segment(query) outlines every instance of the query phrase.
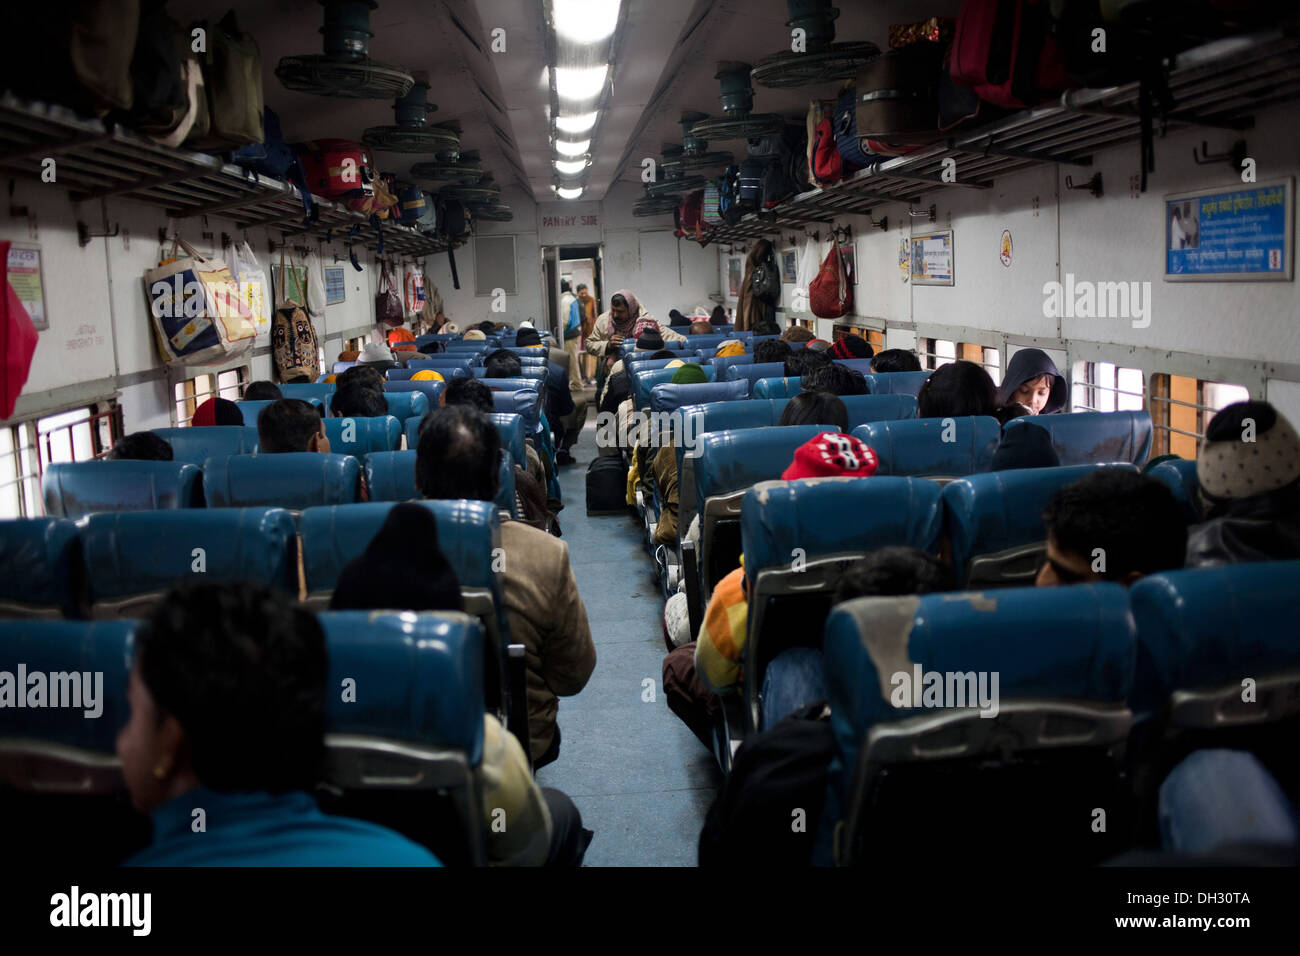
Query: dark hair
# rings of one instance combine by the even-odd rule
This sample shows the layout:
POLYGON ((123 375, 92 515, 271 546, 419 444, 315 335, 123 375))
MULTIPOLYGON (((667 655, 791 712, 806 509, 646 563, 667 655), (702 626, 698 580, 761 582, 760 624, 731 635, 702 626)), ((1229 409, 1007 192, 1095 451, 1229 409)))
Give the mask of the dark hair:
POLYGON ((251 401, 256 400, 275 400, 284 397, 279 386, 269 381, 261 380, 249 383, 244 392, 243 399, 251 401))
POLYGON ((477 327, 486 334, 492 334, 496 332, 496 325, 490 320, 485 319, 479 323, 477 327))
POLYGON ((979 364, 960 360, 949 363, 934 371, 923 384, 917 396, 919 418, 931 418, 981 416, 993 416, 996 411, 996 388, 987 372, 979 364))
POLYGON ((305 790, 314 786, 323 762, 328 663, 324 633, 314 614, 297 606, 289 596, 246 583, 222 585, 190 580, 167 593, 137 635, 136 657, 140 675, 160 710, 176 718, 184 730, 192 768, 203 785, 214 790, 240 792, 305 790))
POLYGON ((779 335, 782 331, 774 319, 760 319, 755 324, 752 331, 754 336, 779 335))
POLYGON ((1054 493, 1043 514, 1046 531, 1057 547, 1091 561, 1097 548, 1102 550, 1105 562, 1104 579, 1121 581, 1133 571, 1147 574, 1184 567, 1187 534, 1186 521, 1170 489, 1158 480, 1120 467, 1102 467, 1054 493))
POLYGON ((689 325, 690 323, 683 314, 676 308, 670 310, 668 314, 671 325, 689 325))
POLYGON ((871 367, 873 372, 885 373, 894 372, 921 371, 922 367, 919 359, 913 351, 896 348, 883 350, 871 358, 871 367))
POLYGON ((711 313, 709 320, 711 325, 723 325, 727 324, 727 317, 726 312, 721 305, 716 305, 711 313))
POLYGON ((419 502, 401 502, 392 507, 384 523, 361 554, 348 563, 340 574, 330 602, 330 610, 355 610, 384 609, 417 611, 464 610, 464 605, 458 578, 439 545, 437 519, 429 508, 419 502))
POLYGON ((321 433, 322 421, 319 411, 308 402, 297 399, 280 399, 263 408, 259 415, 257 424, 260 452, 264 454, 277 453, 306 452, 312 436, 321 433))
POLYGON ((797 425, 833 425, 841 432, 847 431, 849 419, 847 408, 839 397, 826 391, 803 391, 789 399, 783 410, 778 424, 782 426, 797 425))
POLYGON ((754 344, 753 349, 754 363, 784 362, 793 352, 789 344, 779 339, 765 339, 754 344))
POLYGON ((827 352, 811 351, 805 349, 793 351, 784 359, 784 371, 786 377, 801 377, 812 369, 832 364, 834 360, 827 352))
POLYGON ((867 387, 864 375, 857 370, 833 362, 825 366, 808 369, 801 378, 801 388, 805 391, 824 391, 838 396, 867 394, 867 387))
POLYGON ((577 285, 576 290, 579 292, 583 290, 588 289, 588 287, 585 283, 581 283, 577 285))
POLYGON ((781 334, 780 340, 788 342, 809 342, 817 337, 814 332, 801 326, 793 325, 784 330, 781 334))
POLYGON ((450 406, 432 410, 422 424, 418 444, 416 468, 416 486, 424 497, 434 499, 469 499, 493 501, 498 491, 501 446, 499 433, 492 421, 482 412, 465 406, 450 406))
POLYGON ((621 294, 615 293, 610 299, 611 308, 616 305, 620 305, 630 310, 630 306, 625 297, 621 294))
POLYGON ((561 279, 561 292, 572 292, 571 286, 569 280, 565 279, 561 279))
POLYGON ((859 597, 884 596, 899 596, 951 591, 954 586, 952 569, 934 556, 916 548, 907 546, 886 546, 873 551, 843 571, 833 596, 836 604, 859 597))
POLYGON ((542 344, 540 333, 534 328, 522 328, 517 331, 515 340, 517 347, 528 347, 540 345, 542 344))
POLYGON ((140 431, 125 436, 114 443, 106 457, 110 460, 137 460, 170 461, 174 460, 174 453, 171 444, 151 431, 140 431))
POLYGON ((388 407, 382 392, 361 383, 355 382, 336 390, 331 399, 331 410, 336 417, 375 417, 388 415, 388 407))
POLYGON ((653 353, 650 357, 651 360, 672 359, 679 357, 677 353, 670 349, 664 348, 653 353))
POLYGON ((341 389, 354 383, 368 384, 375 389, 381 389, 385 379, 383 373, 376 367, 372 365, 356 365, 338 374, 335 381, 336 389, 341 389))
POLYGON ((522 369, 522 362, 519 356, 507 349, 502 348, 489 353, 484 360, 484 365, 487 378, 505 378, 518 377, 522 369))
POLYGON ((418 351, 423 354, 437 354, 445 351, 443 344, 436 340, 432 340, 418 346, 418 351))
POLYGON ((1008 422, 1020 417, 1029 416, 1033 415, 1032 409, 1018 402, 1012 402, 998 408, 995 413, 995 417, 998 419, 999 423, 1004 425, 1008 422))
POLYGON ((495 411, 491 388, 478 379, 469 377, 458 377, 448 380, 443 392, 443 403, 447 406, 467 406, 476 408, 489 414, 495 411))

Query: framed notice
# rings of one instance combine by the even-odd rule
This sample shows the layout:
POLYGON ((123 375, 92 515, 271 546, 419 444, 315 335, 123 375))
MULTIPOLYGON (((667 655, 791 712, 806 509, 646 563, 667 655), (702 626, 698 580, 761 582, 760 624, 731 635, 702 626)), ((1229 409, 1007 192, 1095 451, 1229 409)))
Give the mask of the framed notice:
POLYGON ((345 301, 345 288, 344 269, 340 267, 332 267, 323 269, 327 301, 327 305, 338 304, 345 301))
POLYGON ((728 260, 728 288, 730 297, 737 297, 740 295, 742 280, 742 267, 741 260, 737 258, 732 258, 728 260))
POLYGON ((797 282, 796 253, 794 250, 787 250, 782 252, 781 257, 781 265, 782 281, 789 283, 797 282))
POLYGON ((954 267, 953 230, 938 232, 911 237, 911 282, 915 285, 954 285, 954 267))
POLYGON ((1241 281, 1292 280, 1294 272, 1294 177, 1232 189, 1218 188, 1166 196, 1164 206, 1165 280, 1170 281, 1241 281))
POLYGON ((853 286, 857 286, 856 267, 856 253, 854 244, 853 243, 839 245, 842 265, 846 279, 849 285, 853 286))
POLYGON ((281 295, 280 266, 278 263, 270 265, 274 304, 277 309, 285 305, 287 301, 291 301, 300 306, 305 307, 306 303, 307 273, 304 267, 290 265, 286 267, 284 295, 281 295))
POLYGON ((37 331, 49 328, 48 316, 46 312, 40 249, 36 246, 11 244, 7 258, 8 281, 30 317, 37 331))

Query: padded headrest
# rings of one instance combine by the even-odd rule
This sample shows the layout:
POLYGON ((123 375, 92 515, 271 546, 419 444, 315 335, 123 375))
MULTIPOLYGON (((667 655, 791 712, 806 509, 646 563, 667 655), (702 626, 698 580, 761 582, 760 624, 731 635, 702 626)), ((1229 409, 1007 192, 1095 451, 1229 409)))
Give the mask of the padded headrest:
POLYGON ((777 479, 793 460, 795 449, 825 430, 820 425, 769 427, 713 432, 697 437, 699 456, 694 463, 695 499, 699 511, 703 512, 703 503, 711 496, 727 494, 747 488, 760 481, 777 479))
POLYGON ((0 707, 0 738, 24 738, 56 743, 105 755, 114 755, 117 735, 128 720, 127 685, 134 649, 134 635, 139 621, 121 620, 86 622, 55 620, 0 620, 0 669, 15 674, 20 662, 28 673, 70 673, 84 677, 77 682, 77 693, 87 690, 98 700, 87 701, 83 695, 80 706, 0 707), (101 710, 95 718, 86 717, 97 709, 101 710), (83 678, 91 674, 89 686, 83 678))
MULTIPOLYGON (((269 405, 273 403, 273 400, 262 400, 258 401, 238 401, 234 403, 242 413, 245 426, 257 428, 259 413, 269 405)), ((320 398, 309 398, 304 400, 318 409, 326 408, 320 398)))
POLYGON ((1199 485, 1196 470, 1197 463, 1195 458, 1163 461, 1148 472, 1151 477, 1160 481, 1169 487, 1189 523, 1198 523, 1202 518, 1198 503, 1197 492, 1199 485))
POLYGON ((428 397, 421 390, 401 391, 391 391, 385 390, 384 397, 388 407, 388 414, 402 422, 412 417, 421 418, 429 411, 430 406, 428 397))
MULTIPOLYGON (((629 377, 632 387, 636 408, 644 408, 648 406, 650 401, 650 394, 654 387, 661 384, 670 384, 677 370, 664 367, 642 371, 628 370, 629 377)), ((714 370, 709 366, 703 366, 703 371, 708 382, 713 382, 717 381, 714 370)))
POLYGON ((734 366, 756 364, 752 351, 736 356, 716 357, 716 349, 711 349, 708 358, 711 365, 715 367, 716 373, 720 380, 728 380, 727 370, 734 366))
POLYGON ((456 612, 336 611, 318 615, 327 641, 331 687, 339 687, 346 678, 356 681, 356 700, 344 702, 342 694, 330 694, 326 733, 355 735, 405 741, 426 747, 445 748, 465 752, 471 767, 481 762, 484 727, 484 634, 479 619, 456 612))
POLYGON ((1259 562, 1166 572, 1144 577, 1129 590, 1129 601, 1137 627, 1139 645, 1135 707, 1145 709, 1162 704, 1173 691, 1233 683, 1300 667, 1300 643, 1296 639, 1296 623, 1300 618, 1300 560, 1259 562))
POLYGON ((356 502, 361 469, 358 458, 348 454, 302 452, 218 457, 210 458, 204 465, 204 483, 209 508, 269 506, 299 510, 310 507, 356 502))
POLYGON ((889 545, 907 545, 937 555, 943 528, 939 484, 925 479, 881 477, 845 478, 761 482, 747 491, 742 503, 741 524, 746 575, 753 582, 762 569, 778 567, 789 570, 794 549, 801 549, 807 559, 838 554, 872 550, 889 545))
POLYGON ((756 363, 736 365, 732 365, 725 370, 725 380, 744 380, 750 383, 752 388, 752 383, 762 378, 783 377, 785 367, 783 362, 772 362, 768 363, 756 363))
POLYGON ((160 428, 152 430, 154 434, 170 443, 173 451, 173 460, 200 466, 210 457, 238 454, 254 454, 258 448, 258 434, 256 426, 223 426, 160 428))
POLYGON ((542 378, 523 377, 497 378, 485 377, 478 379, 494 391, 511 391, 521 389, 527 389, 540 392, 544 381, 544 374, 542 378))
POLYGON ((166 590, 192 576, 217 584, 248 582, 276 587, 291 595, 297 596, 297 574, 292 545, 297 532, 291 513, 276 507, 194 509, 172 512, 143 512, 91 515, 82 531, 92 600, 96 602, 166 590), (197 572, 195 549, 202 549, 202 570, 197 572))
POLYGON ((916 398, 921 387, 933 371, 876 373, 870 372, 870 360, 866 359, 857 360, 838 360, 840 364, 863 371, 867 382, 869 392, 873 394, 906 394, 916 398))
POLYGON ((492 391, 495 412, 517 414, 522 418, 527 435, 533 435, 539 427, 541 414, 540 393, 536 388, 521 387, 514 390, 492 391))
POLYGON ((353 361, 341 362, 343 361, 337 361, 332 364, 331 373, 336 375, 358 364, 357 362, 353 361))
POLYGON ((42 494, 46 512, 50 516, 77 518, 87 514, 105 511, 134 511, 201 507, 203 491, 202 474, 198 466, 181 461, 92 460, 80 462, 47 465, 41 480, 42 494))
POLYGON ((1040 427, 1048 430, 1062 465, 1107 461, 1123 461, 1141 466, 1148 459, 1152 438, 1152 423, 1147 411, 1117 411, 1111 412, 1056 414, 1020 417, 1007 423, 1007 428, 1040 427))
POLYGON ((772 377, 758 379, 752 383, 752 396, 756 399, 782 398, 787 399, 796 395, 801 391, 801 377, 772 377))
POLYGON ((861 395, 841 396, 849 415, 849 430, 871 422, 915 419, 917 412, 917 400, 911 396, 904 394, 895 394, 875 395, 861 395))
POLYGON ((446 382, 426 381, 389 381, 384 383, 384 391, 388 393, 419 392, 425 396, 430 408, 437 407, 441 392, 446 388, 446 382))
POLYGON ((746 382, 709 382, 693 384, 674 384, 670 382, 655 385, 651 392, 650 405, 651 411, 672 411, 684 406, 714 402, 746 400, 748 388, 746 382))
MULTIPOLYGON (((415 500, 421 497, 415 483, 415 473, 418 450, 408 450, 370 453, 365 460, 365 473, 371 501, 394 502, 415 500)), ((514 460, 503 457, 498 477, 499 487, 495 503, 515 517, 517 509, 514 497, 514 460)))
POLYGON ((663 368, 674 362, 681 362, 687 364, 700 364, 699 352, 683 352, 680 356, 666 359, 652 359, 647 356, 655 353, 644 353, 644 359, 639 353, 624 358, 625 368, 630 371, 634 366, 638 372, 663 368))
POLYGON ((520 358, 521 363, 526 364, 544 365, 548 359, 548 350, 544 348, 540 349, 536 347, 520 347, 512 346, 505 349, 520 358))
MULTIPOLYGON (((865 378, 871 374, 871 359, 833 359, 833 363, 861 372, 865 378)), ((868 387, 871 391, 870 379, 868 377, 868 387)))
POLYGON ((748 399, 743 401, 713 402, 690 407, 689 415, 698 420, 693 423, 694 434, 702 434, 707 432, 777 425, 788 399, 748 399))
POLYGON ((952 565, 958 582, 966 582, 970 562, 980 556, 995 554, 1011 548, 1045 541, 1046 533, 1042 517, 1048 502, 1057 491, 1081 479, 1097 468, 1115 465, 1086 465, 1007 470, 970 475, 953 481, 944 487, 942 496, 947 530, 951 541, 952 565))
POLYGON ((56 610, 69 617, 81 616, 84 611, 79 583, 84 573, 83 550, 77 527, 72 520, 52 517, 0 520, 0 614, 19 608, 38 610, 56 610))
POLYGON ((934 418, 869 423, 852 429, 852 434, 868 444, 878 456, 878 475, 931 477, 964 476, 987 470, 1001 436, 999 422, 990 415, 946 419, 934 418))
MULTIPOLYGON (((394 450, 398 447, 401 435, 401 422, 391 415, 371 417, 325 418, 324 422, 326 435, 330 442, 331 453, 351 455, 359 458, 374 451, 394 450), (345 441, 345 436, 351 437, 352 441, 345 441)), ((386 400, 389 393, 385 392, 386 400)))
POLYGON ((511 413, 493 413, 490 417, 496 426, 501 439, 502 447, 509 451, 515 464, 527 470, 526 440, 527 436, 523 419, 519 415, 511 413))
POLYGON ((715 348, 722 342, 730 338, 738 338, 739 336, 731 335, 723 333, 703 333, 705 334, 686 335, 686 347, 691 349, 706 348, 711 347, 715 348))
POLYGON ((336 388, 336 384, 326 383, 295 383, 278 385, 283 397, 310 401, 314 398, 318 400, 324 407, 328 407, 329 402, 336 388))
POLYGON ((519 375, 508 379, 489 379, 486 368, 482 366, 476 366, 470 370, 474 377, 482 380, 496 382, 511 382, 520 379, 534 380, 540 383, 545 381, 548 373, 545 366, 539 365, 529 365, 521 368, 519 375))
POLYGON ((445 368, 462 368, 468 370, 472 363, 468 357, 440 356, 430 356, 419 360, 413 359, 408 362, 405 369, 392 369, 385 373, 389 380, 403 378, 409 378, 417 372, 423 370, 438 371, 446 377, 445 368))

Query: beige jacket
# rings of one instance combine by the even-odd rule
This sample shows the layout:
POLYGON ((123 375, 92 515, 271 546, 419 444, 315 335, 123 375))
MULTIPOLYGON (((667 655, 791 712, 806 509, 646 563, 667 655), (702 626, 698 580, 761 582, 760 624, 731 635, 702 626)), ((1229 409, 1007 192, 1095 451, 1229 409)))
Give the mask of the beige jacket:
POLYGON ((543 866, 549 854, 552 821, 542 793, 532 776, 528 761, 518 740, 492 714, 484 714, 485 733, 479 777, 487 841, 488 863, 495 866, 543 866))
MULTIPOLYGON (((610 312, 605 312, 598 317, 586 341, 586 351, 590 354, 600 357, 605 355, 611 333, 610 312)), ((685 341, 686 337, 673 330, 668 326, 655 321, 665 341, 685 341)), ((643 311, 638 317, 639 320, 654 318, 643 311)))

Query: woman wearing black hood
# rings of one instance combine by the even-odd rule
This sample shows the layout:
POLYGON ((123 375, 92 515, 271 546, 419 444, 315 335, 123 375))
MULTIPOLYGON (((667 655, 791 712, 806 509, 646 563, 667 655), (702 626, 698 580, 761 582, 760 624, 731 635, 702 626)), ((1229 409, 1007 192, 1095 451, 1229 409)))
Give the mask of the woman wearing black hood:
POLYGON ((1004 378, 997 392, 997 403, 1000 408, 1014 402, 1024 405, 1033 415, 1059 413, 1065 409, 1067 393, 1065 380, 1052 361, 1041 349, 1027 348, 1017 351, 1011 358, 1004 378))

